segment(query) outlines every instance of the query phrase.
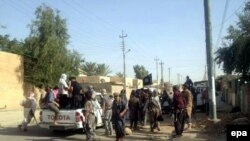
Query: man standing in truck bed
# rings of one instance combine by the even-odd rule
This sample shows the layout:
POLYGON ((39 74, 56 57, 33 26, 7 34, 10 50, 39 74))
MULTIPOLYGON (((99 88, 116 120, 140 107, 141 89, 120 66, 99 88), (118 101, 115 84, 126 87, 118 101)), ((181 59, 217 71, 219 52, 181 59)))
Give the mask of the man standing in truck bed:
POLYGON ((81 93, 81 89, 82 89, 80 85, 77 81, 75 77, 71 77, 70 80, 71 84, 70 85, 70 89, 72 97, 71 102, 71 108, 76 108, 74 109, 81 108, 83 107, 82 102, 82 97, 80 93, 81 93))

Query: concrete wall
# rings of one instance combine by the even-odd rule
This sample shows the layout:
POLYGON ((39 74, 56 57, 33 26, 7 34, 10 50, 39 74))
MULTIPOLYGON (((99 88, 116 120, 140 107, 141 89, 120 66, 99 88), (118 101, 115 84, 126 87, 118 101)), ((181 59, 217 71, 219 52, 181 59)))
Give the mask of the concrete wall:
POLYGON ((250 114, 250 85, 248 84, 239 85, 239 82, 234 78, 235 79, 223 80, 222 83, 222 91, 224 96, 223 97, 225 100, 225 102, 233 106, 234 107, 240 107, 242 112, 250 114))
POLYGON ((110 78, 109 77, 99 76, 88 76, 86 80, 86 83, 105 83, 110 82, 110 78))
POLYGON ((80 83, 86 83, 87 81, 87 76, 79 76, 75 79, 80 83))
MULTIPOLYGON (((112 94, 115 92, 116 92, 120 93, 123 88, 123 85, 114 85, 111 83, 83 83, 81 84, 82 88, 86 91, 87 90, 87 86, 90 85, 92 85, 93 86, 95 91, 97 92, 101 92, 101 89, 106 89, 107 93, 112 94)), ((126 88, 127 92, 126 93, 128 99, 129 99, 132 89, 133 88, 126 88)))
POLYGON ((248 85, 245 85, 241 86, 240 99, 241 99, 240 102, 241 100, 240 106, 243 113, 247 113, 250 114, 250 86, 248 85))
POLYGON ((110 82, 113 83, 119 84, 123 84, 123 78, 116 76, 111 76, 110 78, 110 82))
POLYGON ((20 103, 23 98, 24 92, 24 85, 23 78, 24 80, 23 69, 23 58, 17 55, 5 52, 0 51, 0 87, 1 91, 0 96, 1 96, 0 101, 0 108, 1 108, 7 105, 6 110, 20 109, 21 108, 20 103))
POLYGON ((143 88, 143 81, 140 79, 134 79, 133 81, 133 85, 134 87, 139 89, 142 88, 143 88))

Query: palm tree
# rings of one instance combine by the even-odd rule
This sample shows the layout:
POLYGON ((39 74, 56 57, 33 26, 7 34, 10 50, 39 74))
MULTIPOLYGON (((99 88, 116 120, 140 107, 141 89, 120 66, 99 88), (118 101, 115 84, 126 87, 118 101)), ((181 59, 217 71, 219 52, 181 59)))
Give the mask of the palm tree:
POLYGON ((110 70, 108 65, 104 64, 97 64, 96 69, 96 75, 105 76, 107 76, 110 72, 111 74, 111 70, 110 70))
POLYGON ((96 65, 97 67, 96 63, 92 62, 86 62, 86 63, 82 65, 82 70, 87 73, 85 74, 88 76, 92 76, 96 74, 96 65))
POLYGON ((118 72, 117 71, 116 76, 124 78, 122 77, 124 76, 122 72, 118 72))

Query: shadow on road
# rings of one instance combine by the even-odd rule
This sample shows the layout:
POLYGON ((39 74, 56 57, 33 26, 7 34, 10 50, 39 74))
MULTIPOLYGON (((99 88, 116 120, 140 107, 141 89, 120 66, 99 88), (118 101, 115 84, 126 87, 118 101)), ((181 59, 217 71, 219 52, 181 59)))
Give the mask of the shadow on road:
POLYGON ((74 135, 75 134, 80 134, 79 132, 71 130, 65 131, 59 131, 53 132, 55 131, 43 129, 37 126, 33 125, 28 127, 28 131, 24 132, 25 131, 21 131, 16 127, 10 127, 0 128, 0 135, 9 136, 25 136, 30 137, 28 136, 35 137, 42 137, 63 138, 74 135))

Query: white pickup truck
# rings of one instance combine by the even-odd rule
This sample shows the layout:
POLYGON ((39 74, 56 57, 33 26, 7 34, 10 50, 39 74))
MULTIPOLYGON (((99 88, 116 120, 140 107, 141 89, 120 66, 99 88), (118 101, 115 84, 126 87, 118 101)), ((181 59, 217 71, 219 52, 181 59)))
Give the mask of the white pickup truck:
MULTIPOLYGON (((84 110, 82 109, 60 109, 60 113, 58 117, 58 124, 56 125, 53 124, 54 118, 54 112, 48 109, 42 109, 40 112, 40 121, 39 126, 42 128, 44 128, 56 131, 61 130, 81 130, 84 132, 85 130, 83 122, 85 121, 85 118, 82 111, 84 110)), ((96 100, 94 102, 94 106, 95 122, 95 127, 99 127, 103 126, 103 121, 101 116, 102 114, 102 109, 96 98, 96 100)))
POLYGON ((85 131, 83 122, 85 121, 85 118, 82 112, 82 109, 78 109, 74 110, 73 109, 67 110, 60 110, 60 113, 58 117, 58 125, 54 125, 53 123, 54 119, 54 112, 48 109, 42 109, 40 112, 40 121, 39 125, 41 128, 45 128, 53 130, 61 130, 78 129, 83 129, 84 132, 84 129, 85 131))

